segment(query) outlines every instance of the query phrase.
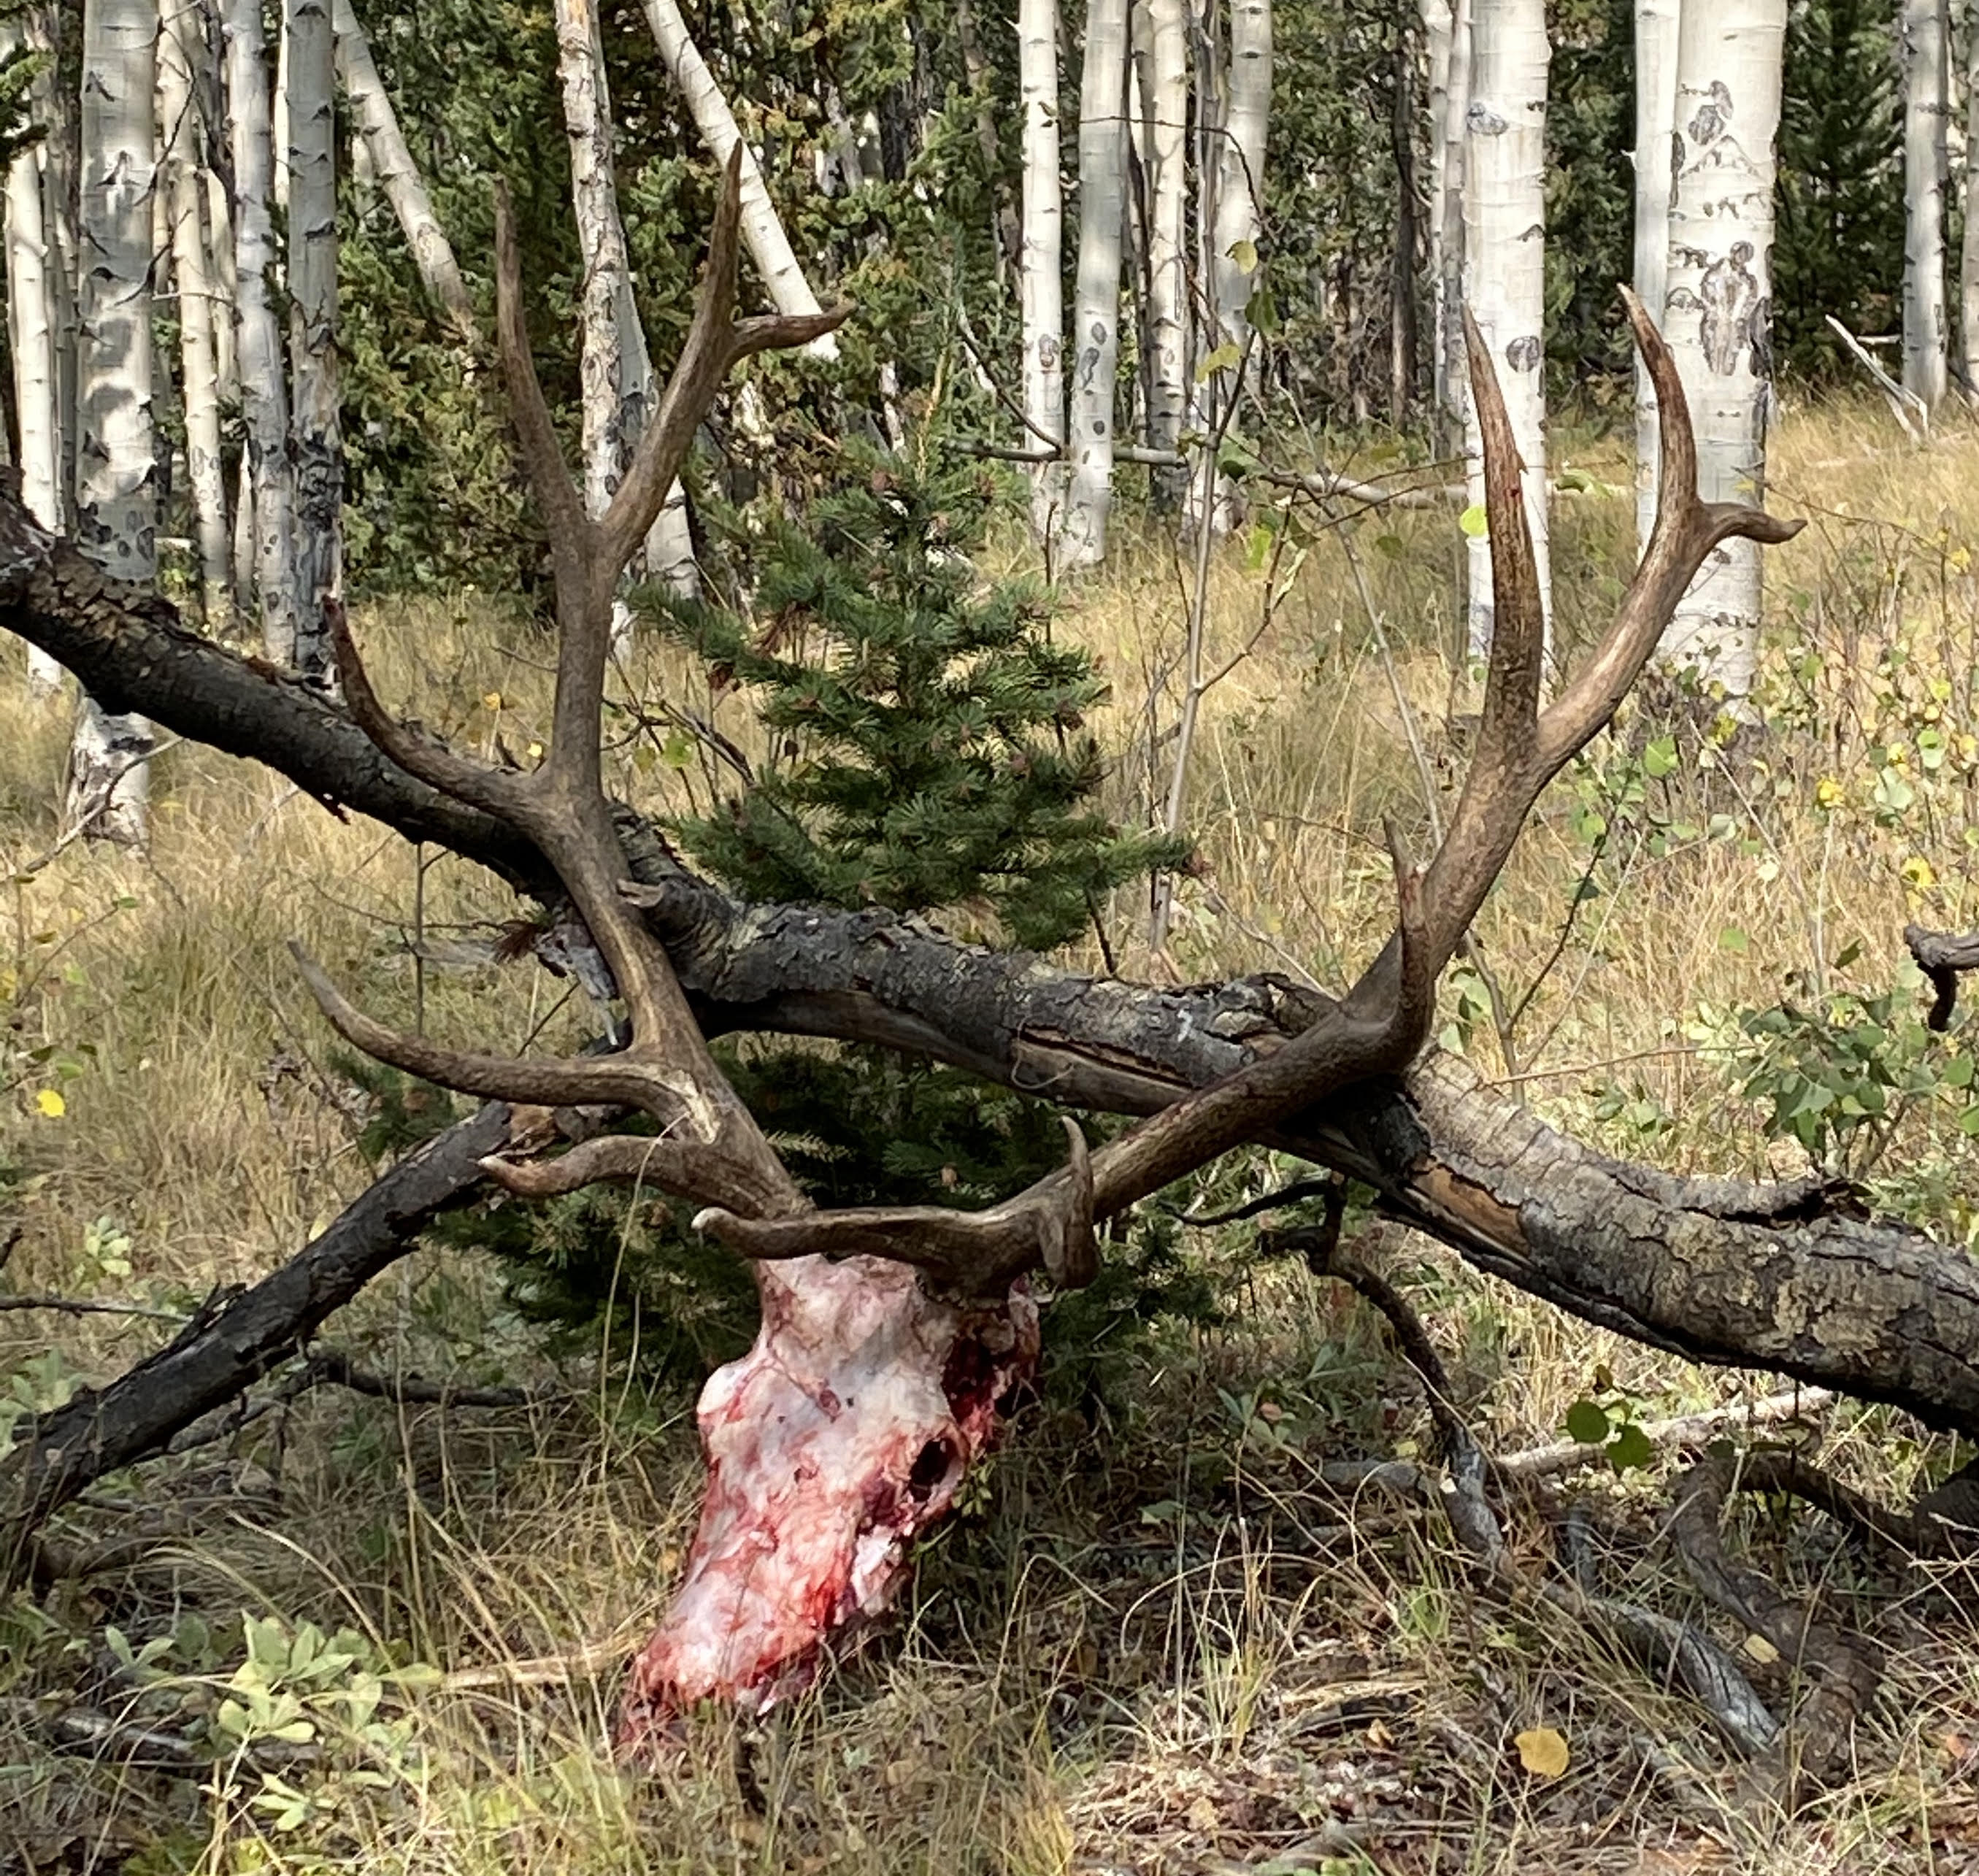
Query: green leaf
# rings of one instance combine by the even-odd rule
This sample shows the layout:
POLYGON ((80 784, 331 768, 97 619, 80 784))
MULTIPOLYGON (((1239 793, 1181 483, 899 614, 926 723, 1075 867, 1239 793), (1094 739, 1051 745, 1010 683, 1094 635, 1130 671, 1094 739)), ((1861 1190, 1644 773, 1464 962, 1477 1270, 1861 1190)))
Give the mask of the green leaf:
POLYGON ((1660 779, 1670 774, 1679 766, 1679 757, 1674 737, 1665 736, 1651 741, 1645 748, 1643 759, 1644 772, 1652 779, 1660 779))
POLYGON ((1195 376, 1198 383, 1205 383, 1222 370, 1235 366, 1241 361, 1241 350, 1235 342, 1226 341, 1205 356, 1197 367, 1195 376))
POLYGON ((1728 926, 1720 930, 1718 940, 1720 949, 1734 955, 1744 956, 1749 953, 1750 946, 1748 935, 1741 927, 1728 926))
POLYGON ((1459 518, 1460 531, 1467 538, 1481 539, 1487 537, 1489 525, 1487 510, 1483 504, 1472 504, 1464 510, 1459 518))
POLYGON ((1239 238, 1228 250, 1228 257, 1240 273, 1248 277, 1254 273, 1258 266, 1258 254, 1255 243, 1248 238, 1239 238))
POLYGON ((1602 1444, 1608 1440, 1611 1424, 1607 1410, 1594 1400, 1584 1399, 1575 1402, 1567 1411, 1564 1424, 1569 1437, 1582 1444, 1602 1444))
POLYGON ((1643 1427, 1633 1421, 1624 1424, 1618 1431, 1610 1447, 1608 1457, 1617 1474, 1632 1469, 1646 1469, 1654 1457, 1654 1447, 1643 1427))

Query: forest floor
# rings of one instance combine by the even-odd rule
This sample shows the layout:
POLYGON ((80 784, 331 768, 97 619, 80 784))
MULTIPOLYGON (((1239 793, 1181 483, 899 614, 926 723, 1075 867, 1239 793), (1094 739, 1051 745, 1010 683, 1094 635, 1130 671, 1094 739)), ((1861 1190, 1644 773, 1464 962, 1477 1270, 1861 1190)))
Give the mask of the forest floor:
MULTIPOLYGON (((1979 1870, 1979 1604, 1958 1578, 1889 1566, 1804 1508, 1744 1504, 1732 1530, 1755 1565, 1883 1646, 1886 1675, 1845 1777, 1789 1815, 1685 1698, 1556 1612, 1506 1602, 1476 1582, 1432 1507, 1327 1487, 1324 1463, 1421 1453, 1430 1435, 1418 1388, 1362 1304, 1229 1231, 1198 1235, 1224 1308, 1216 1322, 1169 1322, 1094 1371, 1057 1368, 923 1560, 900 1617, 764 1725, 697 1715, 678 1762, 649 1777, 615 1770, 605 1747, 621 1664, 658 1612, 693 1526, 698 1473, 689 1387, 635 1384, 612 1348, 549 1351, 483 1259, 434 1250, 402 1264, 331 1334, 376 1370, 528 1387, 525 1406, 417 1408, 318 1390, 196 1451, 106 1483, 61 1521, 77 1577, 0 1604, 0 1866, 28 1871, 513 1871, 1179 1872, 1957 1872, 1979 1870)), ((1816 1052, 1851 1038, 1898 1076, 1928 1057, 1901 928, 1979 924, 1979 435, 1956 422, 1928 449, 1901 446, 1879 408, 1790 409, 1775 443, 1771 505, 1811 525, 1769 561, 1765 738, 1715 755, 1624 727, 1551 794, 1477 927, 1484 969, 1452 973, 1443 1039, 1602 1148, 1683 1171, 1791 1174, 1808 1156, 1746 1082, 1760 1063, 1740 1013, 1792 1004, 1816 1052)), ((577 1032, 541 973, 491 963, 488 938, 512 907, 493 882, 365 823, 341 824, 269 773, 179 744, 155 762, 156 838, 143 857, 55 843, 65 724, 23 704, 18 645, 0 652, 0 1227, 18 1234, 0 1298, 48 1292, 173 1313, 286 1257, 364 1182, 363 1112, 284 948, 300 937, 373 1009, 502 1050, 577 1032)), ((1462 767, 1454 510, 1439 507, 1318 532, 1275 565, 1263 538, 1218 556, 1208 587, 1212 689, 1190 762, 1188 824, 1202 843, 1165 959, 1149 956, 1144 904, 1112 907, 1109 937, 1124 975, 1276 970, 1338 986, 1388 929, 1384 814, 1420 830, 1462 767)), ((1433 1330, 1472 1429, 1500 1456, 1558 1440, 1569 1407, 1594 1396, 1641 1420, 1759 1401, 1775 1378, 1698 1369, 1560 1316, 1427 1244, 1361 1224, 1433 1330)), ((473 595, 374 609, 357 621, 387 694, 457 739, 521 750, 542 728, 544 641, 473 595)), ((1072 602, 1061 626, 1106 658, 1122 817, 1164 796, 1188 572, 1151 529, 1072 602)), ((1608 1591, 1712 1628, 1778 1702, 1779 1664, 1706 1614, 1664 1530, 1673 1453, 1643 1467, 1551 1476, 1507 1505, 1508 1534, 1535 1564, 1577 1504, 1608 1591)), ((1979 1235, 1979 1147, 1929 1092, 1841 1121, 1818 1147, 1887 1205, 1958 1241, 1979 1235)), ((1556 638, 1568 658, 1619 595, 1633 512, 1617 445, 1559 437, 1581 484, 1556 505, 1556 638)), ((154 1347, 169 1322, 0 1311, 0 1427, 154 1347)), ((1897 1500, 1953 1465, 1953 1447, 1891 1411, 1836 1403, 1790 1423, 1845 1479, 1897 1500)), ((674 764, 662 722, 620 747, 621 786, 649 807, 704 800, 714 768, 674 764)), ((631 687, 710 708, 704 676, 642 657, 631 687)), ((1285 1172, 1258 1154, 1218 1187, 1258 1190, 1285 1172)))

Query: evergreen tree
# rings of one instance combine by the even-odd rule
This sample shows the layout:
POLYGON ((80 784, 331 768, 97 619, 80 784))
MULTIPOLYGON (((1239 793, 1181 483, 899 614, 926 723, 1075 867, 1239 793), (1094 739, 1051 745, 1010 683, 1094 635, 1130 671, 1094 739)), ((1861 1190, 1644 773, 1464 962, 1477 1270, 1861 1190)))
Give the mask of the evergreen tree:
POLYGON ((1904 235, 1901 87, 1894 45, 1895 9, 1860 0, 1795 0, 1789 13, 1778 157, 1774 274, 1774 341, 1784 366, 1800 373, 1825 373, 1845 365, 1824 316, 1831 313, 1858 333, 1888 333, 1900 326, 1904 235))

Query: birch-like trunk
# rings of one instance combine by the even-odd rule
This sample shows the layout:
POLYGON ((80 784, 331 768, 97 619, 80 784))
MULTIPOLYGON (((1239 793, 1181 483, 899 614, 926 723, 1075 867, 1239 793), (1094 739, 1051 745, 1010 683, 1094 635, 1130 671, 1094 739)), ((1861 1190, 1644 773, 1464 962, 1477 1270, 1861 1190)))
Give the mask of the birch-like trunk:
POLYGON ((1221 344, 1233 344, 1242 351, 1251 334, 1248 310, 1257 270, 1272 79, 1272 18, 1271 0, 1231 0, 1229 12, 1228 104, 1221 141, 1215 200, 1212 258, 1213 301, 1221 344))
MULTIPOLYGON (((686 101, 698 129, 718 164, 725 166, 738 144, 743 141, 732 111, 687 29, 676 0, 644 0, 647 18, 667 69, 686 101)), ((787 315, 809 314, 820 309, 768 196, 756 157, 745 143, 741 166, 741 208, 744 240, 778 311, 787 315)), ((836 336, 827 333, 806 349, 817 357, 830 360, 839 356, 836 336)))
POLYGON ((1447 324, 1444 257, 1446 233, 1444 205, 1449 154, 1445 131, 1448 109, 1455 12, 1450 0, 1420 0, 1427 86, 1425 270, 1428 287, 1431 338, 1431 388, 1433 425, 1441 429, 1447 399, 1444 335, 1447 324))
MULTIPOLYGON (((78 376, 81 345, 79 325, 80 264, 80 88, 56 83, 48 109, 47 131, 42 143, 43 230, 48 260, 58 401, 58 474, 63 515, 70 520, 75 515, 79 445, 78 376)), ((54 4, 27 15, 30 43, 50 55, 57 74, 65 69, 65 45, 81 24, 68 8, 54 4)))
POLYGON ((167 0, 158 45, 159 100, 162 118, 164 172, 159 190, 167 210, 177 297, 187 466, 201 576, 202 612, 210 631, 223 631, 228 622, 231 566, 221 434, 218 367, 214 337, 216 297, 204 230, 200 117, 193 96, 194 61, 204 51, 197 10, 189 0, 167 0))
POLYGON ((1059 163, 1057 0, 1019 0, 1017 15, 1021 100, 1023 114, 1020 291, 1026 449, 1055 449, 1059 456, 1029 468, 1033 534, 1041 543, 1052 541, 1058 531, 1065 490, 1063 453, 1066 436, 1062 265, 1062 205, 1059 163))
POLYGON ((1437 323, 1434 370, 1437 448, 1448 454, 1461 447, 1469 407, 1461 316, 1465 259, 1465 173, 1467 116, 1472 85, 1473 0, 1453 0, 1450 12, 1450 51, 1440 128, 1440 152, 1436 164, 1440 175, 1430 210, 1440 257, 1434 287, 1437 323))
MULTIPOLYGON (((1720 0, 1714 7, 1685 6, 1681 22, 1676 108, 1678 140, 1663 326, 1683 382, 1698 446, 1699 492, 1704 499, 1758 504, 1764 499, 1766 409, 1771 370, 1769 325, 1776 138, 1779 118, 1787 0, 1720 0)), ((1762 578, 1757 544, 1735 539, 1716 549, 1678 608, 1659 651, 1659 661, 1674 670, 1692 667, 1735 701, 1750 691, 1757 663, 1762 578)))
POLYGON ((1129 15, 1128 0, 1088 0, 1082 61, 1079 133, 1080 225, 1074 322, 1076 340, 1070 421, 1072 467, 1058 562, 1069 571, 1099 565, 1104 558, 1112 489, 1122 235, 1125 224, 1127 139, 1125 99, 1129 15))
POLYGON ((1936 413, 1948 386, 1948 335, 1944 279, 1944 205, 1949 107, 1948 25, 1946 0, 1904 0, 1901 22, 1905 83, 1904 107, 1905 255, 1903 311, 1903 385, 1922 403, 1927 419, 1936 413))
POLYGON ((393 208, 426 288, 466 339, 475 336, 476 325, 471 301, 452 250, 431 204, 430 198, 400 129, 393 105, 381 79, 352 0, 333 0, 333 18, 338 70, 364 147, 369 153, 376 181, 393 208))
POLYGON ((1966 11, 1967 112, 1964 163, 1964 210, 1961 263, 1961 340, 1966 396, 1979 403, 1979 11, 1968 2, 1966 11))
MULTIPOLYGON (((1550 608, 1544 373, 1545 127, 1550 56, 1543 0, 1476 0, 1473 12, 1464 173, 1464 295, 1495 366, 1523 465, 1523 486, 1543 605, 1550 608)), ((1472 657, 1483 657, 1490 642, 1494 615, 1490 543, 1481 531, 1468 537, 1468 645, 1472 657)), ((1466 454, 1470 502, 1475 509, 1483 503, 1481 440, 1467 397, 1466 454)))
MULTIPOLYGON (((1640 302, 1660 322, 1664 304, 1669 248, 1680 0, 1634 0, 1635 103, 1633 290, 1640 302)), ((1655 518, 1659 478, 1659 422, 1654 385, 1645 366, 1638 360, 1636 373, 1635 483, 1638 555, 1646 549, 1655 518)))
MULTIPOLYGON (((88 0, 84 9, 80 151, 83 178, 80 231, 91 260, 81 280, 78 397, 80 433, 75 531, 77 545, 109 575, 144 586, 155 578, 156 525, 152 393, 151 264, 154 154, 157 6, 144 0, 88 0)), ((106 714, 85 695, 72 741, 66 811, 70 825, 123 844, 141 845, 148 834, 149 727, 141 717, 106 714)))
MULTIPOLYGON (((43 224, 43 184, 39 149, 31 148, 18 154, 8 168, 5 191, 5 244, 10 347, 18 433, 22 500, 31 515, 48 529, 60 528, 62 515, 58 393, 53 337, 52 267, 43 224)), ((31 695, 45 698, 60 689, 63 667, 46 652, 31 645, 28 649, 28 681, 31 695)), ((36 120, 45 122, 53 89, 53 70, 45 67, 29 92, 28 105, 36 120)), ((5 43, 9 48, 22 41, 18 27, 5 28, 5 43)))
POLYGON ((343 478, 336 353, 337 283, 334 40, 330 0, 285 0, 290 190, 287 225, 290 366, 293 388, 291 459, 294 473, 297 629, 293 664, 310 678, 327 681, 334 668, 326 618, 326 604, 340 598, 342 586, 341 521, 343 478))
POLYGON ((292 550, 295 529, 295 489, 289 454, 289 401, 286 368, 273 290, 275 250, 270 205, 273 164, 267 63, 259 0, 225 0, 224 25, 228 108, 235 196, 236 348, 253 522, 254 586, 260 606, 264 655, 273 664, 293 666, 298 650, 297 570, 292 550))
MULTIPOLYGON (((570 150, 573 197, 584 267, 582 316, 582 447, 586 509, 595 516, 603 514, 622 479, 645 415, 655 401, 652 372, 631 288, 628 260, 614 183, 611 107, 597 15, 592 0, 556 0, 555 15, 565 115, 570 150)), ((685 494, 675 485, 647 540, 648 569, 681 592, 697 588, 685 494)), ((614 643, 621 655, 629 647, 631 615, 622 604, 615 614, 614 643)))
MULTIPOLYGON (((1189 357, 1187 265, 1188 58, 1187 0, 1146 0, 1149 53, 1146 85, 1149 307, 1148 442, 1152 448, 1172 452, 1178 448, 1188 406, 1189 357)), ((1180 500, 1186 486, 1187 470, 1158 471, 1155 487, 1169 503, 1180 500)))

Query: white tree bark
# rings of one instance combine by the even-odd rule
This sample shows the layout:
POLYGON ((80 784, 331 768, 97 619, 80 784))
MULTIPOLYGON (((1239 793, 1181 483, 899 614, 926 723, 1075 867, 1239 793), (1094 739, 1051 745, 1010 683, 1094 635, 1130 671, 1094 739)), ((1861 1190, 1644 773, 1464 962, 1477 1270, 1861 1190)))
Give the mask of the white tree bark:
MULTIPOLYGON (((688 32, 676 0, 644 0, 648 23, 669 74, 682 93, 703 139, 718 164, 725 165, 741 138, 734 114, 688 32)), ((741 224, 744 241, 779 312, 787 315, 809 314, 820 310, 768 196, 754 153, 744 144, 741 177, 741 224)), ((806 348, 814 355, 829 360, 839 356, 835 334, 827 333, 806 348)))
MULTIPOLYGON (((1544 384, 1544 141, 1550 55, 1543 0, 1475 0, 1473 12, 1464 173, 1464 294, 1496 370, 1524 467, 1523 485, 1543 603, 1551 612, 1544 384)), ((1468 645, 1473 657, 1483 656, 1491 641, 1493 615, 1490 543, 1480 532, 1468 537, 1468 645)), ((1466 459, 1473 507, 1483 502, 1481 442, 1467 395, 1466 459)))
MULTIPOLYGON (((55 358, 51 257, 44 232, 41 152, 33 148, 18 154, 8 169, 5 191, 5 237, 10 346, 19 437, 23 502, 36 519, 51 529, 61 525, 61 483, 58 382, 55 358)), ((28 679, 31 695, 45 698, 60 689, 62 666, 38 647, 28 648, 28 679)), ((45 122, 54 73, 45 68, 31 89, 28 101, 36 118, 45 122)), ((22 42, 18 28, 9 25, 4 41, 8 48, 22 42)))
POLYGON ((1467 123, 1471 90, 1473 0, 1453 0, 1449 58, 1441 121, 1433 128, 1440 144, 1436 161, 1440 176, 1430 212, 1440 258, 1435 284, 1437 326, 1434 343, 1434 381, 1439 448, 1451 452, 1462 446, 1469 400, 1461 318, 1464 265, 1467 123))
POLYGON ((1262 229, 1262 204, 1272 78, 1272 18, 1271 0, 1231 0, 1229 12, 1228 106, 1220 146, 1212 262, 1214 304, 1220 333, 1218 343, 1244 346, 1251 333, 1247 310, 1257 274, 1257 249, 1262 229))
POLYGON ((1946 0, 1904 0, 1901 21, 1905 81, 1904 116, 1905 240, 1902 383, 1922 403, 1927 418, 1935 413, 1948 389, 1948 336, 1944 273, 1944 204, 1949 101, 1948 51, 1949 30, 1946 0))
MULTIPOLYGON (((1146 82, 1149 310, 1148 441, 1152 448, 1172 451, 1177 449, 1187 413, 1189 363, 1187 243, 1188 61, 1187 0, 1146 0, 1150 53, 1146 82)), ((1169 470, 1158 484, 1170 497, 1180 497, 1188 472, 1169 470)))
MULTIPOLYGON (((57 386, 58 465, 63 515, 70 521, 75 517, 79 441, 78 383, 81 342, 79 325, 80 256, 80 88, 58 83, 48 101, 47 133, 41 147, 43 231, 48 257, 57 386)), ((79 26, 67 8, 51 4, 25 16, 30 42, 61 64, 67 41, 79 26)))
POLYGON ((337 283, 334 41, 330 0, 285 0, 289 144, 288 283, 290 300, 290 353, 293 389, 291 459, 295 480, 296 667, 310 677, 328 681, 335 667, 326 620, 325 602, 339 598, 342 591, 341 519, 343 472, 336 353, 337 283))
POLYGON ((1127 139, 1125 98, 1129 17, 1128 0, 1088 0, 1082 61, 1079 134, 1080 226, 1074 323, 1076 340, 1070 426, 1072 462, 1058 562, 1067 572, 1099 565, 1104 558, 1113 461, 1122 233, 1125 226, 1127 139))
MULTIPOLYGON (((79 547, 112 576, 146 585, 155 578, 155 483, 151 413, 151 204, 154 176, 155 5, 144 0, 88 0, 84 10, 80 150, 83 177, 80 233, 92 259, 81 280, 78 393, 80 438, 75 537, 79 547)), ((85 697, 71 747, 67 809, 70 824, 124 844, 141 844, 148 833, 149 727, 141 717, 108 714, 85 697)))
POLYGON ((236 346, 254 532, 254 586, 260 604, 264 654, 272 663, 292 666, 297 651, 297 584, 293 549, 296 492, 289 456, 289 402, 286 369, 272 289, 275 252, 270 206, 273 161, 267 65, 259 0, 224 0, 227 81, 235 194, 236 346))
MULTIPOLYGON (((1676 115, 1680 151, 1672 201, 1664 330, 1682 376, 1698 443, 1699 489, 1704 499, 1759 504, 1764 498, 1766 408, 1771 372, 1769 327, 1776 137, 1779 118, 1786 0, 1719 0, 1715 7, 1686 6, 1680 28, 1676 115)), ((1756 543, 1734 540, 1716 549, 1678 608, 1659 649, 1659 661, 1671 668, 1693 668, 1735 701, 1749 692, 1756 666, 1761 602, 1760 561, 1756 543)))
POLYGON ((1444 267, 1446 234, 1444 207, 1450 148, 1445 133, 1448 115, 1456 12, 1451 0, 1420 0, 1427 86, 1426 266, 1429 287, 1431 329, 1433 419, 1440 426, 1447 401, 1445 333, 1448 317, 1444 267))
POLYGON ((1979 400, 1979 15, 1969 0, 1966 10, 1967 104, 1963 229, 1961 264, 1961 340, 1967 396, 1979 400))
MULTIPOLYGON (((1669 244, 1680 0, 1634 0, 1635 100, 1633 290, 1643 306, 1660 322, 1665 298, 1669 244)), ((1646 548, 1654 522, 1659 477, 1659 422, 1654 385, 1639 360, 1636 364, 1635 476, 1638 556, 1646 548)))
MULTIPOLYGON (((1019 0, 1018 22, 1020 88, 1023 115, 1020 284, 1026 448, 1063 450, 1066 436, 1062 265, 1062 204, 1059 165, 1057 0, 1019 0)), ((1040 542, 1053 540, 1058 530, 1066 484, 1062 459, 1031 465, 1031 516, 1033 534, 1040 542)))
POLYGON ((458 264, 399 127, 395 109, 380 77, 352 0, 334 0, 333 15, 338 68, 364 147, 369 151, 376 177, 398 217, 424 284, 464 336, 471 339, 476 331, 472 304, 458 264))
POLYGON ((159 192, 166 204, 178 303, 187 464, 202 582, 202 611, 210 630, 224 630, 228 621, 230 556, 221 436, 218 369, 214 339, 216 296, 205 237, 200 119, 193 95, 194 61, 204 51, 197 8, 189 0, 166 0, 158 48, 159 101, 162 119, 164 171, 159 192))
MULTIPOLYGON (((632 295, 625 236, 618 209, 613 171, 611 108, 598 20, 592 0, 556 0, 555 15, 565 116, 570 147, 573 196, 585 270, 582 307, 582 446, 586 507, 593 517, 602 515, 619 484, 645 414, 655 402, 652 371, 632 295)), ((648 568, 679 589, 692 591, 695 582, 685 497, 676 483, 648 537, 648 568)), ((615 617, 615 645, 622 654, 629 643, 631 612, 622 605, 615 617)))

